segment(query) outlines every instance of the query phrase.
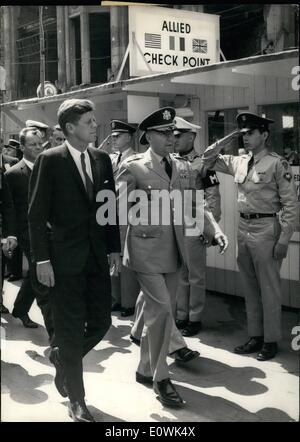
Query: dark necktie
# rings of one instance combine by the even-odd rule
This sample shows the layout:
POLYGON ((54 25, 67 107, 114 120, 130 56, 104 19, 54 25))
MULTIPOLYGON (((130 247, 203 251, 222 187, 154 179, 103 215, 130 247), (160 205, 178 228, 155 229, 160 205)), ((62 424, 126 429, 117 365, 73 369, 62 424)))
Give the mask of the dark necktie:
POLYGON ((166 157, 163 157, 162 162, 163 160, 165 170, 170 179, 171 179, 172 175, 172 168, 169 162, 166 157))
POLYGON ((121 160, 122 154, 123 153, 119 153, 116 165, 118 166, 121 160))
POLYGON ((247 175, 248 175, 254 163, 254 158, 252 155, 248 163, 247 171, 247 175))
POLYGON ((82 168, 85 180, 85 186, 90 202, 92 202, 94 198, 94 186, 92 181, 87 173, 86 166, 85 157, 84 153, 80 153, 82 154, 80 155, 82 168))

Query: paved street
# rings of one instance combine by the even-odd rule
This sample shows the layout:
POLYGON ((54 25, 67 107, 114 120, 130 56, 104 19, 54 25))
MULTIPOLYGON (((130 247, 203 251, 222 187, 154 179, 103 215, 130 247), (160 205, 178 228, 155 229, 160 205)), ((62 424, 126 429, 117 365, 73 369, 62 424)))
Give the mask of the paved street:
MULTIPOLYGON (((183 367, 175 365, 173 359, 169 359, 172 376, 179 392, 187 402, 186 408, 181 410, 167 409, 158 402, 152 389, 135 383, 135 375, 140 349, 129 341, 132 316, 128 319, 114 315, 112 327, 104 340, 84 359, 84 374, 87 404, 98 422, 131 422, 150 421, 154 422, 251 421, 297 421, 299 417, 299 354, 291 350, 291 328, 298 324, 299 314, 287 310, 283 313, 284 339, 280 346, 280 352, 274 361, 258 362, 254 355, 245 357, 233 354, 231 350, 246 339, 244 303, 239 299, 209 293, 206 305, 203 330, 198 336, 186 339, 190 348, 200 351, 200 358, 183 367)), ((58 394, 53 383, 54 367, 49 363, 47 339, 40 312, 35 303, 30 312, 31 318, 42 325, 36 330, 25 329, 20 321, 9 315, 3 315, 1 321, 2 351, 2 396, 1 421, 50 422, 72 422, 67 415, 67 401, 58 394)), ((5 282, 4 304, 11 310, 18 290, 18 285, 5 282)))

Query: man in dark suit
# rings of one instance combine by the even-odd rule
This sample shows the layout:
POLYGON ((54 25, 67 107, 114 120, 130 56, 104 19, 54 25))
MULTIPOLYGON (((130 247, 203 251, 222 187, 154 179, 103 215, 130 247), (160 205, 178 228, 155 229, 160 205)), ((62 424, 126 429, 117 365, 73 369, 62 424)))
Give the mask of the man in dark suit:
POLYGON ((0 156, 0 184, 1 196, 0 200, 1 204, 0 217, 1 241, 2 245, 1 258, 1 276, 0 299, 0 314, 6 314, 10 312, 3 304, 3 296, 2 291, 5 266, 5 256, 10 257, 13 251, 17 246, 15 211, 14 213, 13 203, 8 184, 3 172, 4 165, 3 160, 2 149, 1 147, 0 156))
POLYGON ((97 193, 102 190, 115 192, 114 180, 111 162, 107 153, 87 146, 96 139, 96 124, 93 104, 90 100, 71 99, 63 102, 58 111, 58 121, 66 137, 65 144, 45 151, 39 156, 34 166, 30 182, 29 203, 29 228, 33 257, 37 264, 37 276, 39 281, 50 288, 50 295, 54 321, 55 335, 59 347, 52 350, 50 358, 57 370, 55 379, 58 390, 63 394, 66 389, 70 400, 69 415, 76 422, 95 422, 85 404, 82 359, 103 337, 111 325, 111 292, 109 262, 112 271, 120 269, 120 236, 117 222, 103 225, 97 223, 96 213, 100 205, 96 200, 97 193), (51 225, 52 235, 49 245, 47 235, 47 222, 51 225))
POLYGON ((29 264, 29 271, 27 277, 24 278, 19 292, 14 304, 12 315, 22 321, 24 326, 28 328, 36 328, 37 324, 30 319, 28 313, 35 298, 43 314, 45 324, 49 337, 50 343, 53 338, 53 323, 48 300, 48 291, 46 287, 38 283, 35 272, 35 268, 31 262, 30 253, 30 246, 28 226, 28 197, 29 181, 33 165, 37 157, 43 150, 43 142, 39 130, 32 128, 24 128, 20 133, 20 145, 23 152, 23 159, 7 171, 5 175, 8 182, 14 205, 17 228, 17 235, 18 243, 22 251, 25 255, 29 264))
MULTIPOLYGON (((10 259, 6 259, 8 280, 9 282, 13 282, 22 279, 22 264, 23 258, 22 251, 18 245, 14 250, 10 259)), ((8 156, 9 160, 5 165, 5 169, 7 170, 15 164, 22 159, 22 152, 20 148, 20 141, 13 139, 9 139, 7 143, 4 146, 4 153, 8 156), (11 160, 14 159, 14 161, 11 160)))

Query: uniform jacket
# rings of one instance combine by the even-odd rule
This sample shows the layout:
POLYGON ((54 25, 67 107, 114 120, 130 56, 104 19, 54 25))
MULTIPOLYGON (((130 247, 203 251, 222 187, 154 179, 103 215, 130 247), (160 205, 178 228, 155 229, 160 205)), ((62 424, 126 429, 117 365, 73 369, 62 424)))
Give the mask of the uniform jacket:
MULTIPOLYGON (((162 214, 162 199, 158 199, 157 210, 153 204, 152 190, 165 191, 179 190, 182 194, 184 190, 194 189, 195 185, 193 175, 188 162, 176 156, 171 156, 172 170, 172 176, 171 180, 150 148, 143 154, 139 155, 124 162, 117 177, 119 196, 119 208, 125 195, 123 186, 127 185, 127 194, 134 190, 137 197, 139 189, 144 191, 140 198, 140 223, 136 225, 131 224, 130 216, 124 252, 123 264, 138 272, 153 273, 168 273, 176 271, 184 255, 184 244, 185 224, 178 219, 179 213, 182 209, 182 205, 176 210, 174 199, 166 197, 166 204, 170 206, 170 212, 163 221, 161 217, 157 217, 156 223, 152 220, 158 213, 162 214)), ((205 228, 204 233, 212 238, 218 230, 218 226, 209 210, 205 207, 205 228)), ((133 205, 131 209, 137 207, 133 205)))
POLYGON ((5 154, 2 154, 2 165, 5 171, 9 170, 9 168, 18 163, 19 160, 18 159, 5 154))
MULTIPOLYGON (((242 213, 277 213, 282 209, 281 218, 281 232, 279 240, 280 243, 287 244, 294 231, 298 218, 298 205, 296 189, 291 168, 287 161, 276 153, 270 152, 266 149, 261 152, 255 157, 253 166, 248 173, 248 163, 252 154, 238 156, 228 155, 219 155, 220 147, 216 142, 204 152, 203 161, 204 165, 208 168, 213 168, 217 171, 232 175, 238 187, 238 211, 242 213)), ((197 161, 195 161, 192 167, 197 169, 197 161)))
MULTIPOLYGON (((88 254, 92 248, 100 265, 107 266, 107 253, 120 252, 120 242, 118 225, 99 225, 96 220, 96 212, 101 203, 90 203, 84 184, 66 144, 42 152, 36 160, 31 176, 29 188, 29 232, 34 261, 42 261, 50 259, 54 267, 54 271, 63 274, 77 274, 81 272, 87 261, 88 254), (52 231, 49 242, 47 232, 47 223, 50 223, 52 231)), ((95 194, 102 189, 115 191, 111 162, 107 154, 93 148, 88 148, 91 164, 95 194)))
MULTIPOLYGON (((204 191, 206 201, 216 221, 219 222, 221 218, 221 198, 219 188, 219 180, 217 175, 215 171, 207 169, 204 165, 202 167, 198 166, 196 177, 196 189, 203 189, 204 191)), ((181 157, 192 163, 194 162, 196 158, 201 158, 194 149, 187 154, 181 157)))
MULTIPOLYGON (((117 181, 118 173, 124 161, 131 157, 138 155, 138 153, 131 148, 125 152, 122 156, 120 161, 118 165, 117 164, 119 153, 117 152, 109 155, 111 159, 116 187, 118 190, 118 183, 117 181)), ((122 254, 124 249, 124 248, 127 229, 127 225, 120 225, 119 227, 120 231, 121 247, 122 254)))
POLYGON ((132 156, 137 154, 138 153, 131 148, 123 153, 118 164, 117 163, 119 157, 119 153, 121 152, 117 152, 110 154, 110 156, 112 164, 114 177, 116 178, 117 175, 123 162, 132 156))

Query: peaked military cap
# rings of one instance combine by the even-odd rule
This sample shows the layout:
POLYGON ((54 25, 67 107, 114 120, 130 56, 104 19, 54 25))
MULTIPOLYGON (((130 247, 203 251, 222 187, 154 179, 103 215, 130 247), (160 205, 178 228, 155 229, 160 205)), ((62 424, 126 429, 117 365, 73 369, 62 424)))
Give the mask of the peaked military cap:
POLYGON ((174 132, 175 135, 186 132, 191 132, 196 134, 199 129, 200 131, 201 127, 201 126, 191 123, 180 117, 178 117, 176 116, 174 120, 174 121, 176 128, 174 132))
POLYGON ((110 124, 111 125, 111 129, 112 135, 115 133, 126 133, 133 134, 136 130, 134 127, 122 121, 118 120, 112 120, 110 124))
POLYGON ((269 124, 274 122, 274 120, 262 117, 253 113, 247 112, 242 112, 237 115, 236 120, 241 133, 244 133, 250 130, 257 129, 268 130, 269 126, 269 124))
POLYGON ((175 129, 174 120, 176 113, 175 109, 171 107, 165 107, 160 109, 159 109, 147 116, 139 125, 139 129, 143 131, 151 130, 151 129, 164 131, 165 130, 175 129))
POLYGON ((20 142, 14 139, 9 139, 7 144, 4 145, 4 147, 8 147, 12 148, 16 150, 20 148, 20 142))
POLYGON ((27 120, 25 123, 26 127, 33 127, 41 130, 45 130, 49 129, 49 126, 41 122, 32 120, 27 120))

